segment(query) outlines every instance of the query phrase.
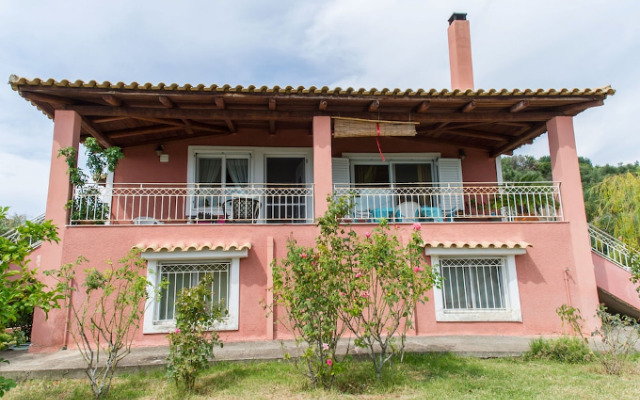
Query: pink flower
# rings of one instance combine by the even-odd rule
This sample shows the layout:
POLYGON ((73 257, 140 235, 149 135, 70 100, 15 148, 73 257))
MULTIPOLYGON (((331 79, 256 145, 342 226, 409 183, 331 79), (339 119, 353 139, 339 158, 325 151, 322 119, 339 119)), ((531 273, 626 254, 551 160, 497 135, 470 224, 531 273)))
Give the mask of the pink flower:
POLYGON ((418 231, 422 230, 421 229, 421 224, 419 223, 414 223, 412 226, 413 230, 418 231))
POLYGON ((365 231, 365 236, 366 238, 370 238, 371 234, 368 230, 366 233, 365 231))
POLYGON ((356 278, 360 278, 362 275, 359 271, 355 276, 356 278))
POLYGON ((329 350, 329 345, 327 343, 323 343, 322 345, 322 349, 326 351, 327 350, 329 350))
POLYGON ((369 296, 369 295, 368 291, 364 291, 361 293, 361 297, 366 298, 370 297, 369 296))
POLYGON ((304 252, 301 254, 301 258, 306 259, 307 257, 308 256, 306 252, 304 252))
POLYGON ((327 363, 328 366, 332 366, 333 363, 331 359, 327 359, 326 363, 327 363))
POLYGON ((312 265, 314 266, 318 264, 317 263, 316 261, 312 261, 311 264, 312 265))
POLYGON ((417 273, 421 271, 421 268, 419 267, 415 267, 414 270, 415 273, 417 273))
POLYGON ((181 332, 179 328, 176 328, 175 330, 175 334, 176 332, 177 334, 181 332))

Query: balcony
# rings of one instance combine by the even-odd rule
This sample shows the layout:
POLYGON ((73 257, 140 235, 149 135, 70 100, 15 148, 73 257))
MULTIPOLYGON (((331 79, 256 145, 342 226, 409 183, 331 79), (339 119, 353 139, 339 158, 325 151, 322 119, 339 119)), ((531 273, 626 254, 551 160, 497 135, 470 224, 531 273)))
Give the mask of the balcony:
POLYGON ((350 196, 354 205, 347 221, 355 223, 370 223, 384 218, 391 222, 461 222, 465 221, 502 222, 537 221, 563 221, 561 200, 558 182, 517 182, 495 183, 473 182, 471 183, 437 183, 427 184, 423 183, 355 184, 334 184, 334 195, 339 196, 350 196))
POLYGON ((284 185, 256 183, 220 186, 200 184, 121 183, 107 185, 91 185, 75 189, 71 207, 70 223, 74 225, 87 224, 125 224, 148 225, 177 224, 213 224, 234 223, 253 224, 276 223, 313 223, 313 210, 312 206, 313 184, 288 184, 284 185))

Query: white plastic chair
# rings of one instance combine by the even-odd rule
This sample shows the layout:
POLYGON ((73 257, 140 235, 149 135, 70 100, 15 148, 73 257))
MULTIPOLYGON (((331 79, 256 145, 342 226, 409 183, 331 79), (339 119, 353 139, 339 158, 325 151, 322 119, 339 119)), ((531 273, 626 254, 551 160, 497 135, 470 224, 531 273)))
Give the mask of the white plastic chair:
POLYGON ((415 202, 404 202, 399 205, 398 209, 399 217, 399 222, 413 222, 417 221, 417 217, 419 216, 419 212, 420 208, 419 204, 415 202))

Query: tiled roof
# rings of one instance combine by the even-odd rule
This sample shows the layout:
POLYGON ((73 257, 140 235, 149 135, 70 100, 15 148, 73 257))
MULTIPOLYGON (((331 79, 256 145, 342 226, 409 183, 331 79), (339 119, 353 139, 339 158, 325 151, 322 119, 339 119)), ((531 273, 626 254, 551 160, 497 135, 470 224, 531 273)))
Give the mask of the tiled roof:
POLYGON ((9 82, 13 89, 17 90, 19 86, 29 86, 121 90, 136 90, 190 92, 238 93, 309 95, 362 96, 420 97, 453 97, 460 96, 477 97, 500 96, 557 96, 561 97, 568 96, 613 95, 616 91, 609 86, 592 89, 566 89, 488 89, 468 90, 428 89, 404 89, 372 88, 368 89, 362 88, 357 89, 351 88, 343 89, 339 87, 331 88, 324 86, 320 88, 313 86, 306 88, 302 86, 295 87, 289 86, 283 87, 277 86, 269 87, 264 85, 259 87, 252 85, 245 87, 241 85, 234 86, 227 84, 222 85, 186 84, 180 85, 176 83, 169 84, 161 83, 156 84, 148 83, 141 84, 136 82, 127 83, 121 82, 113 83, 106 81, 100 83, 93 80, 86 82, 79 80, 72 82, 68 80, 57 81, 53 79, 44 80, 39 78, 29 79, 11 74, 9 82))
POLYGON ((213 243, 207 242, 199 243, 195 242, 191 243, 185 243, 180 242, 176 243, 142 243, 136 244, 133 248, 141 250, 143 252, 168 252, 191 251, 216 250, 231 251, 247 250, 251 249, 251 244, 247 243, 239 244, 235 242, 227 243, 221 242, 213 243))
POLYGON ((479 242, 475 241, 458 241, 454 242, 450 241, 430 241, 424 243, 425 247, 455 249, 525 249, 529 247, 533 247, 530 243, 522 241, 483 241, 479 242))

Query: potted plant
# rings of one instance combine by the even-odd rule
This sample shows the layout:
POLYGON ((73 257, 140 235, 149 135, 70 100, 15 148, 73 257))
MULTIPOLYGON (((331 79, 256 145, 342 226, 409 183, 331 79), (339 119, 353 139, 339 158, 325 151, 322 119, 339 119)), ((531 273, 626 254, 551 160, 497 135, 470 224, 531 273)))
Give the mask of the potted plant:
POLYGON ((92 223, 103 224, 108 219, 109 211, 109 205, 102 200, 102 193, 100 185, 104 183, 107 172, 114 172, 119 160, 124 157, 120 148, 116 146, 104 149, 92 136, 84 141, 87 157, 87 167, 90 171, 88 176, 77 164, 77 150, 72 147, 66 147, 59 150, 58 156, 64 156, 68 167, 69 179, 74 188, 74 197, 67 203, 66 207, 71 210, 71 224, 84 223, 92 223), (89 177, 94 181, 89 184, 89 177))

